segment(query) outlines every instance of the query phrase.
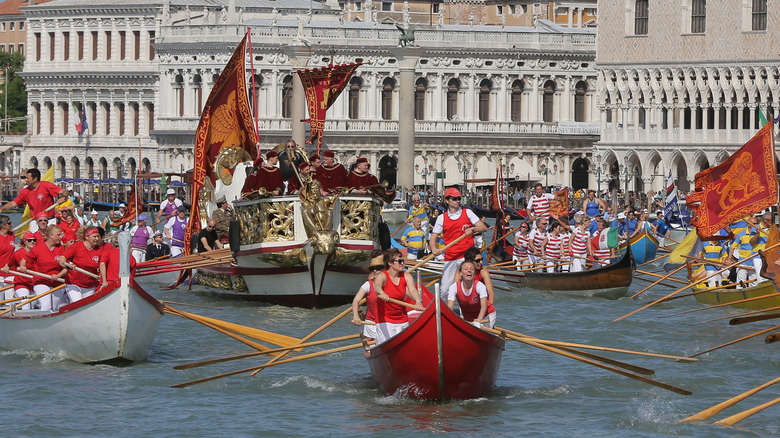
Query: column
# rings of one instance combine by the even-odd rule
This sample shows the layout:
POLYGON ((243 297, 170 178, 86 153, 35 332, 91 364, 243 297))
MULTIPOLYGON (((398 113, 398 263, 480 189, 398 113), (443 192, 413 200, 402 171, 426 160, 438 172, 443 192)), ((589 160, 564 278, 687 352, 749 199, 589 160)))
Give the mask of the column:
POLYGON ((563 169, 561 169, 561 176, 562 174, 561 182, 562 186, 567 187, 571 187, 571 156, 568 154, 564 155, 563 169))
POLYGON ((540 79, 539 75, 534 75, 533 80, 533 84, 530 102, 530 106, 529 110, 530 116, 529 121, 533 122, 537 122, 541 121, 540 113, 539 111, 540 105, 540 101, 541 97, 539 93, 539 87, 540 79))
POLYGON ((737 103, 737 129, 738 133, 736 138, 741 142, 743 138, 744 123, 744 117, 745 103, 737 103))
POLYGON ((685 106, 684 104, 676 104, 675 106, 678 111, 679 116, 678 135, 678 140, 680 143, 684 143, 685 134, 684 125, 684 117, 683 110, 685 106))
POLYGON ((403 189, 413 187, 414 179, 415 129, 414 114, 415 69, 419 58, 420 48, 405 48, 398 51, 398 58, 400 65, 399 104, 399 133, 398 172, 397 185, 403 189))
POLYGON ((606 110, 611 111, 611 118, 612 122, 611 131, 611 140, 616 142, 617 138, 617 107, 614 103, 610 105, 614 105, 606 110))
POLYGON ((434 120, 445 120, 446 112, 446 94, 444 90, 444 77, 443 73, 438 73, 436 77, 437 82, 436 85, 436 92, 435 97, 438 98, 438 105, 436 105, 436 99, 432 97, 431 100, 431 105, 433 109, 433 112, 430 117, 434 120))
POLYGON ((628 114, 629 106, 626 104, 622 104, 620 107, 621 111, 622 121, 622 137, 623 141, 628 141, 628 114))
POLYGON ((674 126, 673 128, 675 104, 667 104, 667 112, 666 116, 667 124, 666 122, 667 128, 667 141, 671 143, 674 139, 674 126))
POLYGON ((654 120, 656 124, 656 142, 660 143, 663 142, 663 122, 662 118, 663 116, 662 105, 657 103, 653 104, 654 120))
MULTIPOLYGON (((702 129, 701 142, 708 142, 709 119, 709 109, 711 105, 708 103, 701 103, 702 111, 702 129)), ((717 113, 714 114, 715 123, 717 124, 717 113)))
POLYGON ((600 114, 600 118, 601 128, 600 132, 603 138, 604 137, 605 137, 607 133, 607 120, 605 106, 603 105, 598 105, 598 110, 600 114))
POLYGON ((508 79, 507 75, 502 75, 499 79, 500 84, 499 89, 500 90, 497 96, 496 108, 497 108, 495 119, 497 121, 504 122, 510 120, 509 113, 507 94, 507 89, 508 79))
POLYGON ((467 80, 467 87, 464 102, 463 120, 468 121, 472 121, 477 120, 476 113, 477 109, 477 105, 475 103, 475 90, 476 74, 470 74, 466 76, 467 80))
POLYGON ((305 124, 301 120, 305 118, 305 91, 299 76, 296 72, 296 70, 304 68, 309 58, 308 47, 301 45, 288 46, 286 51, 291 62, 293 77, 293 89, 291 114, 292 124, 292 137, 295 142, 303 145, 306 139, 305 124))
MULTIPOLYGON (((564 80, 564 91, 563 96, 566 96, 562 100, 562 113, 561 121, 570 121, 574 120, 573 107, 572 103, 573 99, 573 95, 571 89, 572 75, 567 75, 564 80)), ((571 7, 569 10, 569 18, 571 21, 571 7)), ((571 28, 571 22, 570 25, 571 28)))
POLYGON ((633 135, 633 142, 639 142, 640 140, 639 109, 639 105, 634 104, 631 106, 631 110, 633 121, 632 129, 633 135))
POLYGON ((688 105, 691 116, 691 126, 689 132, 690 138, 689 142, 694 143, 696 142, 697 127, 697 108, 695 102, 688 105))

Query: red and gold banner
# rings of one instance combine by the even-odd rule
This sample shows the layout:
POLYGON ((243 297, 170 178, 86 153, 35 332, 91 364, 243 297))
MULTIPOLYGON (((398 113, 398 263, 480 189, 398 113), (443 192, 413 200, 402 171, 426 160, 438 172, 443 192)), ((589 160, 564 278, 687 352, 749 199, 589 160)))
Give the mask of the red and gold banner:
POLYGON ((777 171, 775 162, 773 124, 768 123, 749 141, 720 165, 707 169, 695 175, 695 192, 688 195, 685 203, 695 213, 691 223, 696 226, 699 236, 704 238, 714 235, 727 225, 778 203, 777 171))
POLYGON ((185 254, 189 254, 192 250, 188 245, 193 235, 201 230, 199 197, 206 178, 210 178, 212 183, 216 182, 213 172, 214 160, 223 147, 241 146, 254 160, 258 153, 254 142, 257 137, 251 114, 246 85, 245 54, 246 35, 237 48, 217 80, 205 104, 196 133, 194 154, 193 186, 190 218, 185 235, 185 254))
POLYGON ((569 191, 568 187, 567 187, 555 193, 554 198, 550 202, 550 215, 558 217, 568 216, 569 212, 569 191))
POLYGON ((496 181, 494 185, 493 191, 491 195, 491 210, 503 213, 504 209, 503 197, 504 193, 503 189, 504 185, 504 181, 502 175, 501 169, 500 165, 497 169, 496 181))
POLYGON ((317 153, 320 153, 327 109, 333 104, 345 87, 356 69, 362 63, 350 63, 313 69, 297 70, 298 75, 304 87, 310 119, 306 120, 310 123, 311 131, 311 138, 312 144, 317 138, 317 153))
POLYGON ((112 222, 110 226, 120 226, 130 221, 135 219, 137 215, 141 214, 143 207, 142 202, 140 198, 136 193, 136 186, 134 183, 130 191, 127 202, 126 209, 124 216, 112 222))

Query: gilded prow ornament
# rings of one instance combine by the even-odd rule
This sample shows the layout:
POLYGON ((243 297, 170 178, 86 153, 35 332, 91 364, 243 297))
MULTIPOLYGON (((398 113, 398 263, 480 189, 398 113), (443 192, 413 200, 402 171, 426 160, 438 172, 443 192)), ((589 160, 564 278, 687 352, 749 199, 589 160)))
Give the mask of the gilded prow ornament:
POLYGON ((340 242, 340 237, 338 233, 333 230, 333 209, 342 193, 337 193, 331 196, 321 196, 321 184, 316 180, 304 181, 303 189, 298 193, 301 200, 302 217, 307 236, 311 240, 314 251, 318 254, 331 254, 338 246, 340 242))

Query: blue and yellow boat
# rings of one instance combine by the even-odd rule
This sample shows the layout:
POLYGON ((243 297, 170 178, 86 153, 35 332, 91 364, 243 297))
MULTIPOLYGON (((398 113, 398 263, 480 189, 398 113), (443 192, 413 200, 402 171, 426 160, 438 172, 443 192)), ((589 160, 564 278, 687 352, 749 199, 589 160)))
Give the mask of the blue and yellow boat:
MULTIPOLYGON (((631 248, 636 265, 641 265, 656 258, 659 245, 659 243, 655 235, 649 230, 646 228, 630 239, 631 248)), ((624 243, 619 246, 619 255, 621 255, 625 252, 626 244, 624 243)))

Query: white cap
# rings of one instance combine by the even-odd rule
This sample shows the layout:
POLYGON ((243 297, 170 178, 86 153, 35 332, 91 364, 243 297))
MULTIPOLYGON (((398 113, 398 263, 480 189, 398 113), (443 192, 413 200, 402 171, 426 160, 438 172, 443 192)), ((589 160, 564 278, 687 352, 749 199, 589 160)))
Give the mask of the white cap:
POLYGON ((176 193, 175 189, 169 188, 166 193, 168 195, 175 195, 176 193))
POLYGON ((120 203, 119 208, 126 208, 126 205, 124 203, 120 203))
POLYGON ((91 212, 91 215, 97 215, 98 213, 97 211, 93 209, 91 212))
POLYGON ((620 212, 619 214, 618 212, 617 219, 626 219, 626 215, 622 212, 620 212))

